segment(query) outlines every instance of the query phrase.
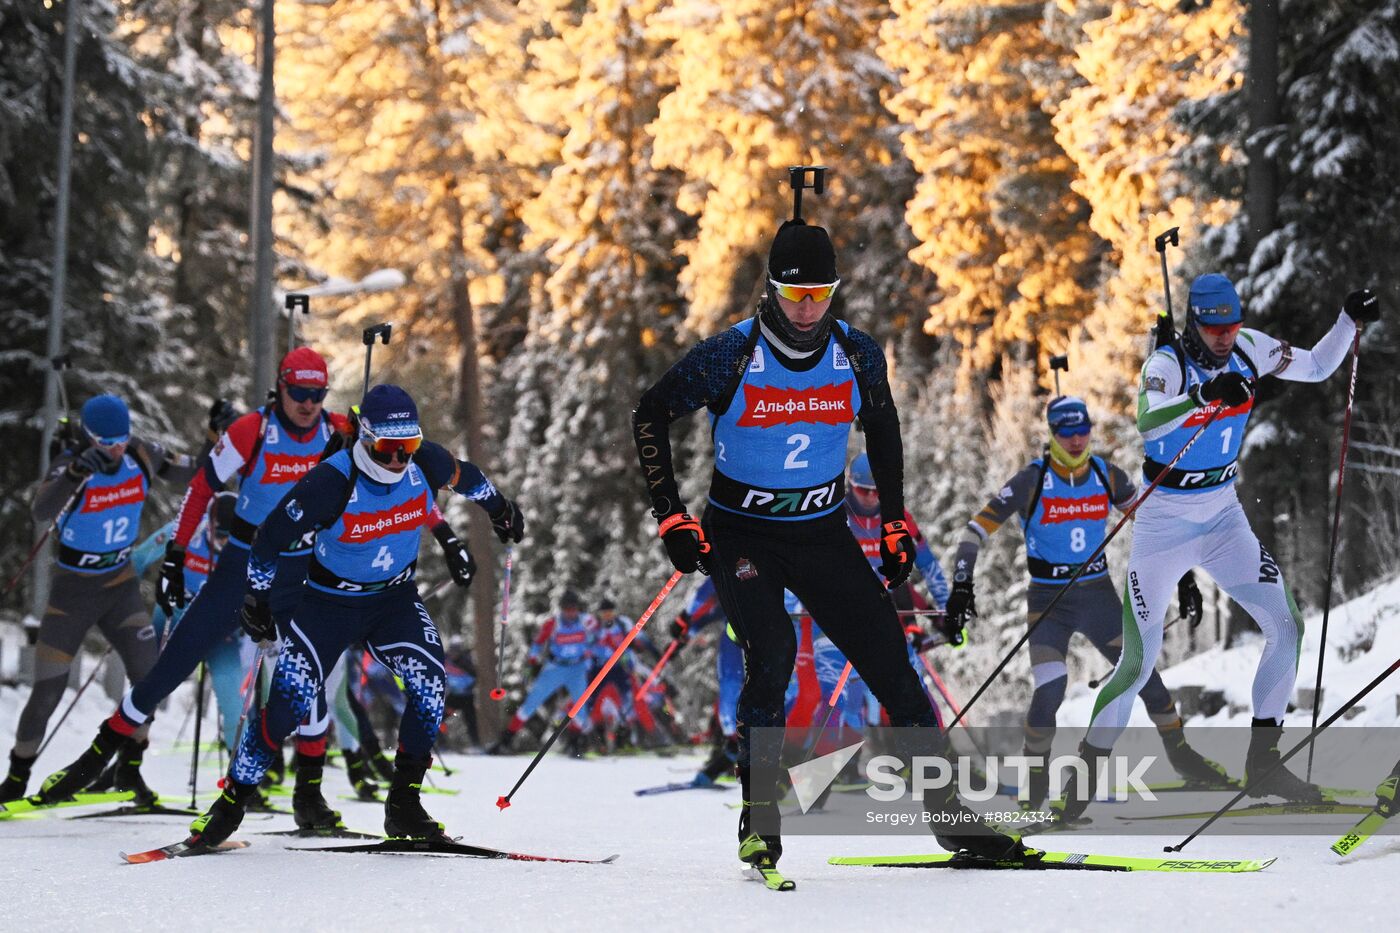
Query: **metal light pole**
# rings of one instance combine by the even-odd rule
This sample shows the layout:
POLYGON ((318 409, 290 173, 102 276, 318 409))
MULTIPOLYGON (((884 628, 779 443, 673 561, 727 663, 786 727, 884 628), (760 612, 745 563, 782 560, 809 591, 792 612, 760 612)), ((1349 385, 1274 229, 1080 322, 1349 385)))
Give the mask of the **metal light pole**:
POLYGON ((254 260, 249 313, 249 348, 252 364, 248 403, 255 408, 265 401, 264 394, 274 385, 274 310, 272 302, 272 280, 274 271, 272 220, 273 192, 276 169, 274 158, 275 110, 274 66, 275 62, 275 33, 274 0, 262 0, 260 16, 258 120, 254 139, 252 200, 250 242, 254 260))
MULTIPOLYGON (((43 426, 39 456, 41 480, 47 474, 50 464, 49 447, 56 429, 60 371, 51 363, 61 356, 63 318, 66 294, 66 269, 75 91, 76 51, 79 28, 80 0, 67 0, 64 33, 64 55, 60 131, 58 143, 57 182, 52 270, 52 281, 43 405, 43 426)), ((47 602, 50 576, 50 563, 41 556, 35 563, 31 609, 32 616, 41 617, 47 602)), ((46 530, 35 527, 35 542, 46 530)))

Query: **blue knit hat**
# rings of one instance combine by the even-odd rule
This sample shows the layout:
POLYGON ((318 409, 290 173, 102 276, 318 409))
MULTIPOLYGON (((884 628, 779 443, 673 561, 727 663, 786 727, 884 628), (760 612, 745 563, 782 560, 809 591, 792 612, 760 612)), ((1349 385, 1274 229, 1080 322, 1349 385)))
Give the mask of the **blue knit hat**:
POLYGON ((1206 326, 1216 326, 1242 323, 1242 309, 1240 299, 1231 281, 1224 274, 1211 273, 1198 276, 1191 285, 1188 301, 1190 317, 1206 326))
POLYGON ((1068 433, 1072 434, 1087 433, 1092 426, 1086 403, 1081 398, 1070 396, 1059 396, 1051 401, 1046 411, 1047 423, 1052 433, 1068 433))
POLYGON ((416 437, 422 434, 415 402, 405 390, 395 385, 381 384, 373 387, 365 396, 359 408, 360 423, 368 432, 378 437, 389 438, 416 437))
POLYGON ((861 452, 851 463, 848 469, 848 480, 851 485, 872 488, 876 486, 867 454, 861 452))
POLYGON ((83 406, 81 412, 82 426, 88 434, 105 446, 110 446, 128 441, 130 436, 130 414, 126 403, 116 396, 109 394, 103 394, 89 399, 83 406))

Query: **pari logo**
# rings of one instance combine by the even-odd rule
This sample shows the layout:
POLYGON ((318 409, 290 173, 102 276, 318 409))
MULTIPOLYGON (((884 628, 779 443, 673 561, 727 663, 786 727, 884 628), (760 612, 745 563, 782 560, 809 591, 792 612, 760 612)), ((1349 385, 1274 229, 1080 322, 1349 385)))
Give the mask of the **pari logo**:
POLYGON ((744 385, 744 410, 737 422, 737 426, 762 428, 803 423, 841 425, 849 423, 855 417, 851 403, 852 382, 846 382, 805 389, 744 385))
POLYGON ((1041 502, 1043 510, 1041 524, 1053 524, 1077 521, 1094 521, 1107 519, 1109 512, 1109 501, 1107 495, 1097 495, 1083 498, 1042 497, 1041 502))
POLYGON ((415 529, 425 522, 428 511, 428 495, 424 494, 387 510, 355 513, 346 512, 343 516, 344 528, 337 540, 350 544, 357 544, 394 534, 415 529))

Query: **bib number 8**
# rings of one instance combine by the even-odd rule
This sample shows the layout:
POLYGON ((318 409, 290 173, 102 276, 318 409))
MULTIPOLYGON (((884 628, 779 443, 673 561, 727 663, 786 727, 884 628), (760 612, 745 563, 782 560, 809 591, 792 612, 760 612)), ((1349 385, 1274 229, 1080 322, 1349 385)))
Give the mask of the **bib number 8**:
POLYGON ((1086 538, 1085 529, 1077 527, 1071 530, 1070 539, 1070 544, 1071 550, 1077 553, 1084 551, 1086 548, 1086 538))

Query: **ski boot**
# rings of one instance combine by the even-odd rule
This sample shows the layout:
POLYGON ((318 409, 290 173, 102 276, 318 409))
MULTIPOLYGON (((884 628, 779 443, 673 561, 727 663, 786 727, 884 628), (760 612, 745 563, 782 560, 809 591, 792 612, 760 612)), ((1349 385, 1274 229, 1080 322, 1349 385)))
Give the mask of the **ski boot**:
POLYGON ((950 782, 949 786, 941 791, 935 791, 926 798, 925 807, 933 817, 932 825, 937 828, 934 833, 935 840, 949 852, 965 852, 975 857, 996 861, 1025 861, 1030 851, 1023 845, 1019 836, 1006 834, 987 824, 980 815, 969 809, 959 798, 956 791, 956 782, 950 782))
POLYGON ((777 804, 772 802, 751 802, 746 800, 742 802, 738 831, 739 845, 738 856, 741 861, 759 868, 765 867, 772 868, 782 855, 783 850, 780 832, 780 817, 777 804), (773 831, 758 832, 754 823, 760 828, 773 831))
POLYGON ((1077 769, 1072 772, 1066 785, 1064 799, 1051 807, 1056 813, 1058 823, 1069 824, 1079 821, 1097 793, 1099 766, 1110 753, 1112 749, 1102 749, 1092 746, 1086 741, 1082 741, 1079 747, 1079 757, 1087 766, 1087 781, 1081 780, 1081 772, 1077 769))
MULTIPOLYGON (((1049 773, 1047 764, 1029 766, 1027 772, 1027 797, 1020 802, 1020 809, 1024 812, 1041 812, 1049 795, 1049 773)), ((1028 757, 1036 757, 1028 749, 1024 754, 1028 757)))
POLYGON ((1400 784, 1400 763, 1397 763, 1396 769, 1376 788, 1377 800, 1374 809, 1387 819, 1393 817, 1400 809, 1396 802, 1397 790, 1397 784, 1400 784))
POLYGON ((243 819, 249 802, 259 795, 259 784, 239 784, 229 775, 224 779, 222 792, 207 812, 196 818, 190 825, 190 842, 216 846, 226 841, 238 827, 243 819))
POLYGON ((364 801, 378 801, 379 787, 374 778, 375 777, 361 750, 347 750, 343 752, 345 761, 348 778, 358 799, 364 801))
POLYGON ((515 734, 507 730, 501 732, 496 741, 486 748, 486 755, 496 756, 511 753, 514 736, 515 734))
POLYGON ((20 756, 12 751, 10 755, 10 769, 0 786, 0 803, 10 802, 24 798, 30 775, 37 756, 26 757, 20 756))
POLYGON ((416 758, 400 750, 395 761, 395 773, 386 799, 384 827, 386 837, 390 839, 407 839, 446 842, 453 841, 445 834, 445 827, 426 812, 421 803, 420 794, 423 778, 431 763, 431 757, 416 758))
POLYGON ((149 745, 149 740, 138 741, 133 738, 128 738, 122 743, 112 767, 112 788, 119 791, 132 791, 134 795, 132 803, 138 807, 149 807, 157 804, 158 796, 146 783, 140 771, 145 751, 149 745))
POLYGON ((729 736, 715 746, 710 757, 694 779, 697 785, 712 785, 725 775, 735 776, 739 750, 737 736, 729 736))
POLYGON ((366 747, 365 756, 372 769, 378 776, 381 783, 389 784, 393 781, 395 770, 395 763, 381 750, 371 751, 366 747))
POLYGON ((1324 797, 1320 788, 1299 778, 1281 765, 1281 757, 1278 747, 1282 734, 1282 723, 1276 720, 1255 718, 1252 722, 1251 737, 1246 760, 1245 783, 1250 797, 1280 796, 1293 803, 1319 803, 1324 797))
POLYGON ((1158 729, 1170 764, 1183 781, 1192 786, 1198 785, 1213 789, 1231 787, 1234 783, 1223 766, 1203 756, 1187 743, 1180 719, 1175 724, 1158 729))
POLYGON ((92 783, 101 773, 106 764, 118 751, 127 737, 118 732, 108 720, 103 723, 93 741, 83 753, 66 767, 48 776, 43 782, 37 796, 40 804, 54 804, 69 799, 92 783))
POLYGON ((592 737, 591 733, 586 733, 579 729, 570 727, 566 734, 566 751, 569 756, 578 759, 583 759, 588 751, 591 743, 592 737))
POLYGON ((293 815, 298 829, 322 831, 333 830, 343 827, 340 813, 329 806, 322 793, 322 781, 326 754, 310 755, 298 751, 296 755, 296 772, 293 799, 293 815))

